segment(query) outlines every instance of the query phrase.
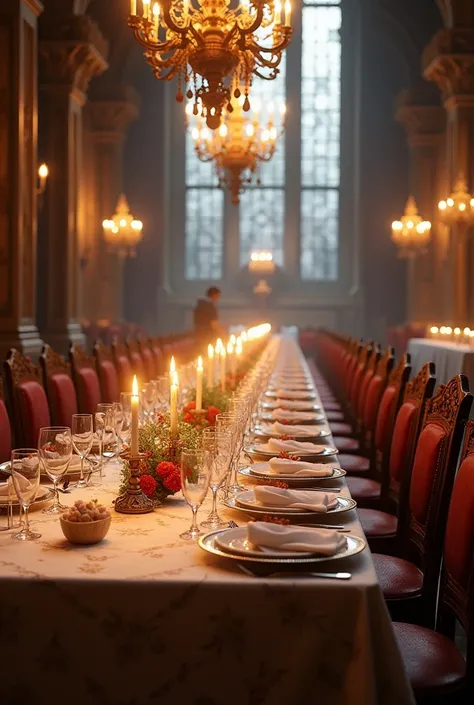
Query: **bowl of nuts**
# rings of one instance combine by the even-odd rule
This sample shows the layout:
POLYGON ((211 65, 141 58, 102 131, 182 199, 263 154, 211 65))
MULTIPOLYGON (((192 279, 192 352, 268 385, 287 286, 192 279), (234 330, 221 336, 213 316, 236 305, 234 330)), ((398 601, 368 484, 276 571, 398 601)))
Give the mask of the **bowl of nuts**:
POLYGON ((67 540, 72 543, 77 544, 89 545, 97 543, 104 539, 108 532, 111 522, 111 515, 108 509, 104 506, 99 504, 97 500, 93 500, 86 502, 82 500, 77 500, 73 506, 64 512, 60 517, 60 522, 63 533, 67 540))

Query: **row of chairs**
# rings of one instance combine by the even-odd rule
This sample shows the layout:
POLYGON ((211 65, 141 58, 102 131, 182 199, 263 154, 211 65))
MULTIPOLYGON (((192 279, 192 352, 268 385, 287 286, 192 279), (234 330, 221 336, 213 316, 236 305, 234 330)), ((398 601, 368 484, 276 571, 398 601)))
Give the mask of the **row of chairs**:
POLYGON ((341 465, 347 472, 349 489, 358 503, 360 520, 372 550, 377 577, 393 619, 395 632, 418 703, 432 702, 434 697, 445 703, 473 702, 474 690, 474 422, 468 420, 473 399, 466 376, 457 374, 447 385, 439 387, 435 396, 435 367, 430 361, 409 381, 411 370, 410 357, 405 353, 396 366, 392 347, 382 353, 378 345, 347 339, 323 331, 318 333, 315 348, 317 363, 315 376, 333 433, 341 465), (464 629, 467 639, 467 661, 454 642, 456 622, 464 629))
POLYGON ((192 336, 179 335, 160 340, 143 338, 123 344, 116 340, 109 348, 99 341, 95 345, 91 357, 75 345, 71 345, 67 361, 46 344, 38 366, 15 349, 11 349, 4 364, 4 380, 0 379, 0 462, 8 461, 12 447, 36 447, 39 429, 51 425, 71 426, 72 415, 76 413, 94 413, 98 403, 119 401, 121 391, 131 390, 131 381, 134 373, 142 383, 164 374, 173 354, 182 364, 194 358, 197 344, 192 336))

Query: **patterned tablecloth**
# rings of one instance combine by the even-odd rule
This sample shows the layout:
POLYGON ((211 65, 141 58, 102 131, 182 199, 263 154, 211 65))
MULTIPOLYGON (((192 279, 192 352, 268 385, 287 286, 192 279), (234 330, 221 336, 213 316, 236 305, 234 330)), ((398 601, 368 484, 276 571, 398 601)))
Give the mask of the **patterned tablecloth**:
MULTIPOLYGON (((349 570, 354 575, 349 582, 302 577, 256 578, 244 574, 229 560, 219 561, 178 537, 190 524, 191 512, 182 499, 174 498, 152 514, 135 517, 114 514, 107 540, 93 547, 75 547, 64 541, 58 519, 34 511, 31 524, 43 535, 37 542, 17 543, 6 533, 0 533, 0 623, 2 672, 0 690, 5 705, 32 703, 63 703, 83 705, 189 705, 320 705, 407 705, 413 701, 368 550, 345 561, 317 565, 323 570, 349 570)), ((95 497, 109 506, 117 493, 119 468, 110 464, 103 486, 61 496, 69 504, 80 497, 95 497)), ((337 523, 347 523, 356 534, 363 536, 355 510, 337 517, 337 523)), ((223 513, 244 524, 243 516, 229 511, 223 513)))

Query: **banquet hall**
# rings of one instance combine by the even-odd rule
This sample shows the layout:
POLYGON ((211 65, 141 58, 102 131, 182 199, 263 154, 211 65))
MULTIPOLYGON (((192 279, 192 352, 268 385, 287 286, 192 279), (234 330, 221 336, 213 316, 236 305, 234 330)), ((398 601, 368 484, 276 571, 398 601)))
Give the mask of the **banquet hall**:
POLYGON ((474 344, 474 280, 468 275, 474 252, 474 0, 0 0, 0 626, 2 703, 158 705, 465 705, 474 703, 474 344))

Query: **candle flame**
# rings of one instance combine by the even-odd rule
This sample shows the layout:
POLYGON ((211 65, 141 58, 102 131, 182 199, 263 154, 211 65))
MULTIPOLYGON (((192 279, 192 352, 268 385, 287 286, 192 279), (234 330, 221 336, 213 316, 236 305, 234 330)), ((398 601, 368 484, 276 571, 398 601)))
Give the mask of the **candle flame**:
POLYGON ((134 396, 138 396, 138 384, 136 375, 134 375, 132 385, 132 395, 134 396))
POLYGON ((241 338, 242 342, 246 342, 248 338, 246 330, 241 333, 241 338))
POLYGON ((236 343, 236 337, 233 333, 230 337, 230 344, 231 342, 234 346, 236 343))
POLYGON ((197 366, 197 370, 202 371, 203 371, 203 361, 201 356, 198 357, 197 366))
POLYGON ((234 352, 234 346, 232 342, 229 342, 227 346, 227 353, 229 354, 233 354, 234 352))
POLYGON ((171 357, 170 368, 170 376, 172 376, 176 371, 176 365, 175 361, 174 356, 171 357))
POLYGON ((224 349, 224 347, 221 339, 219 338, 218 337, 215 348, 217 354, 221 354, 224 349))
POLYGON ((214 356, 214 348, 212 344, 209 344, 208 347, 208 357, 212 359, 214 356))
POLYGON ((237 337, 236 346, 236 354, 238 355, 242 354, 243 345, 242 344, 242 340, 239 335, 238 339, 237 337))

